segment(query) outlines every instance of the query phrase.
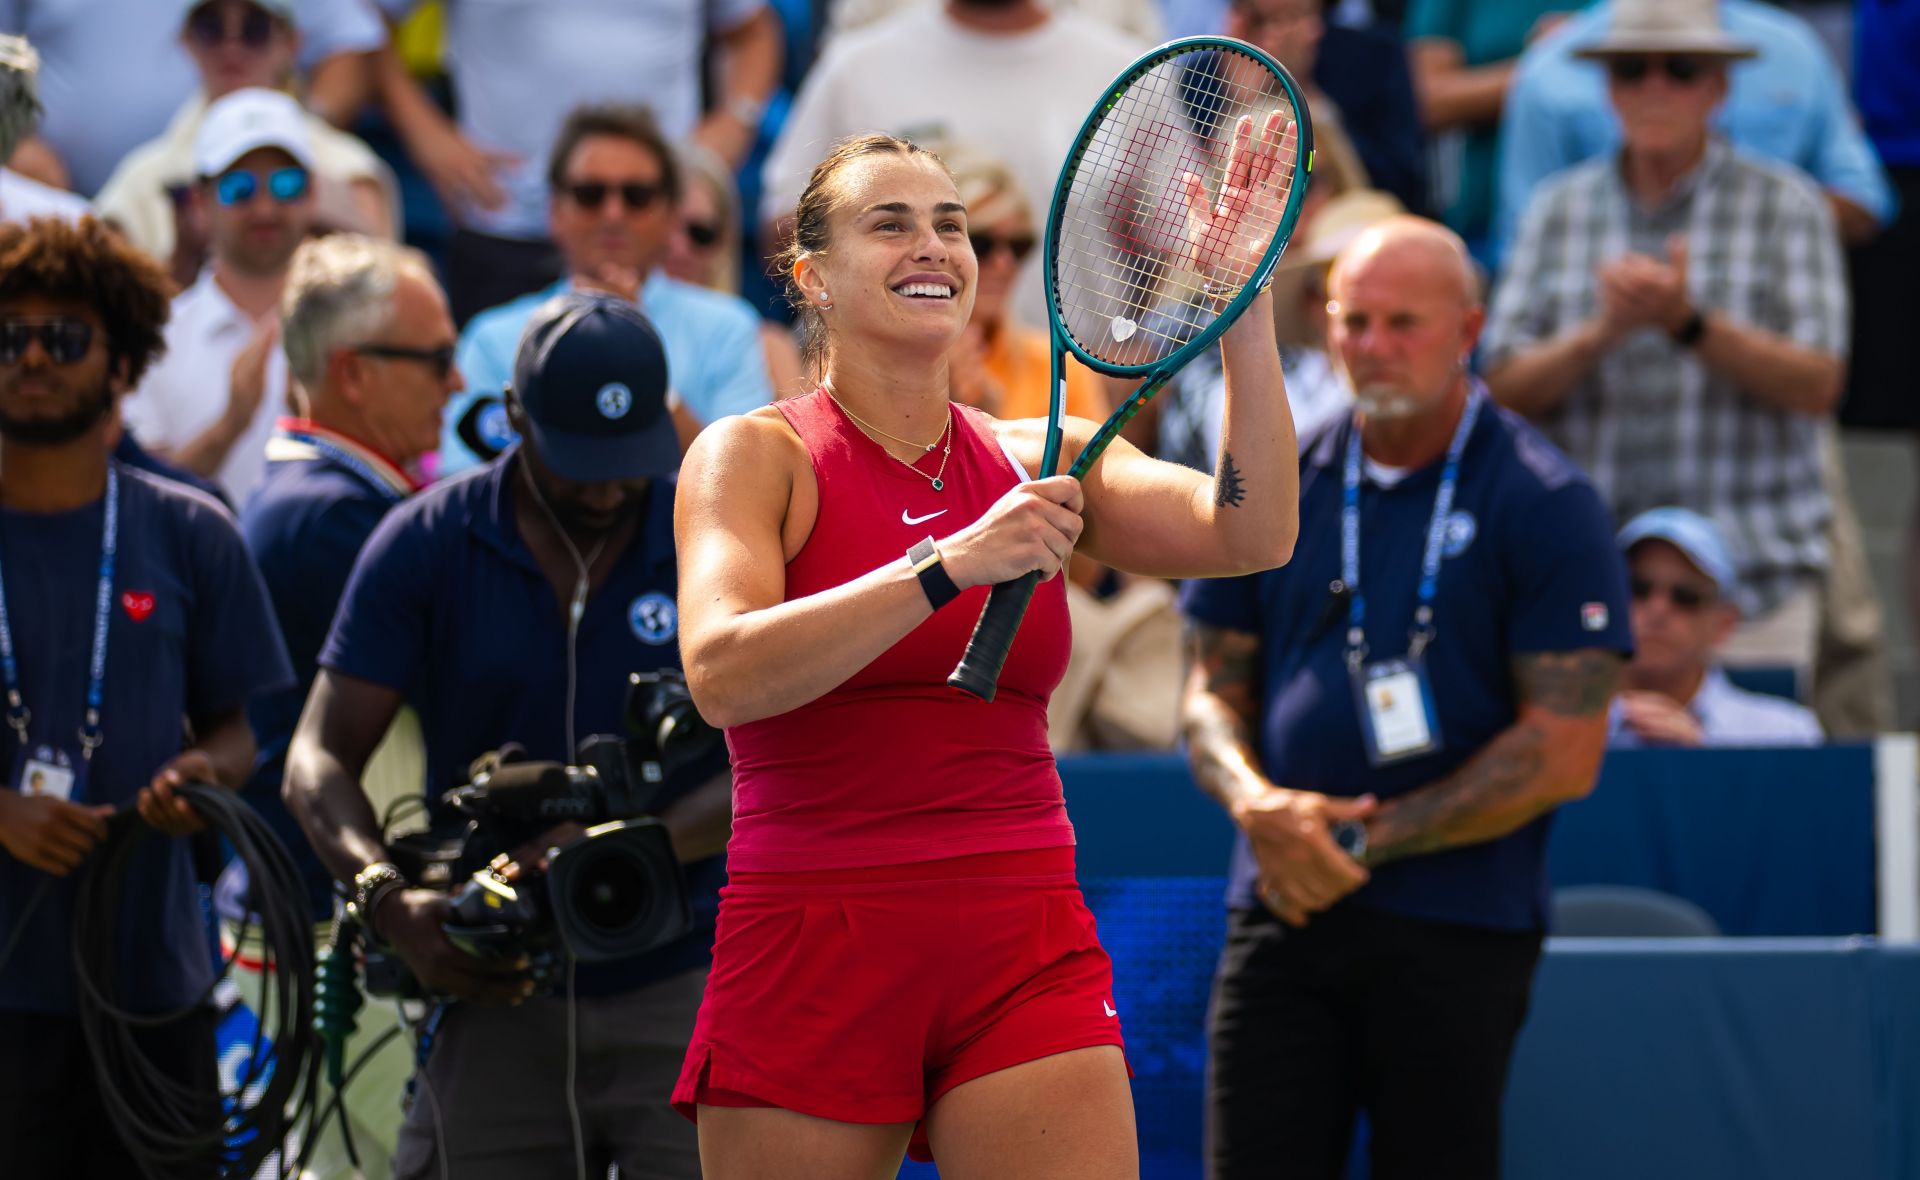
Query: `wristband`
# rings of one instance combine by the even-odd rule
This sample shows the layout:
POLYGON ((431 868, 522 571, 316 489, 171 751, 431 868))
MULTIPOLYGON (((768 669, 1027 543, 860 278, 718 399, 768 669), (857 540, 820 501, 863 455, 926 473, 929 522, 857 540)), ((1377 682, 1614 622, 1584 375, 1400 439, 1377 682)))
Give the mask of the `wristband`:
POLYGON ((373 925, 373 918, 379 904, 389 892, 405 887, 407 883, 404 876, 397 867, 389 863, 379 862, 362 869, 353 879, 350 895, 345 906, 347 913, 369 936, 378 937, 373 925))
POLYGON ((958 596, 961 591, 944 568, 941 556, 935 545, 933 538, 929 536, 918 542, 906 552, 912 571, 916 576, 933 610, 937 611, 958 596))

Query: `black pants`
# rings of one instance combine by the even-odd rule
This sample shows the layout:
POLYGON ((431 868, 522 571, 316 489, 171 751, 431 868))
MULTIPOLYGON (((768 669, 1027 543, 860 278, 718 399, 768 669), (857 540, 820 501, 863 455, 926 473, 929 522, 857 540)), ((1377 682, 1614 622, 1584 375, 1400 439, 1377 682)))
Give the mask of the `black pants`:
POLYGON ((1373 1180, 1493 1180, 1499 1169, 1500 1109, 1512 1047, 1524 1019, 1542 936, 1417 921, 1342 905, 1294 931, 1263 910, 1234 910, 1212 998, 1208 1115, 1209 1161, 1212 1180, 1336 1180, 1343 1175, 1358 1110, 1369 1114, 1373 1180))
POLYGON ((548 241, 503 238, 458 228, 449 241, 445 263, 446 283, 451 314, 460 328, 478 313, 554 283, 565 269, 556 248, 548 241))
MULTIPOLYGON (((145 1175, 103 1106, 81 1025, 73 1016, 0 1011, 0 1176, 10 1180, 136 1180, 145 1175)), ((136 1033, 141 1050, 156 1067, 206 1101, 210 1128, 220 1113, 214 1012, 204 1011, 172 1024, 136 1033)), ((213 1165, 201 1170, 153 1170, 156 1175, 185 1178, 213 1177, 213 1165)))

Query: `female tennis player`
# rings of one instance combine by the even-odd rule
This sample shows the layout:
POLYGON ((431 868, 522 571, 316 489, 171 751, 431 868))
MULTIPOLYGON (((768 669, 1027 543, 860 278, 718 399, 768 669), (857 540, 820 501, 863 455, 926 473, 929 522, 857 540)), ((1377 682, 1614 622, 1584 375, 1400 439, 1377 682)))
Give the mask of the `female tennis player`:
MULTIPOLYGON (((1213 481, 1116 442, 1083 482, 1041 471, 1045 422, 999 420, 949 401, 947 355, 969 321, 978 275, 965 210, 941 161, 900 139, 875 134, 845 142, 816 168, 799 202, 787 273, 824 346, 817 391, 709 427, 686 456, 677 496, 681 644, 691 687, 704 716, 728 730, 736 806, 714 964, 674 1104, 697 1120, 708 1180, 891 1178, 906 1148, 953 1180, 1137 1176, 1131 1097, 1108 961, 1073 877, 1073 834, 1047 738, 1047 697, 1065 669, 1070 637, 1060 568, 1076 547, 1120 569, 1162 577, 1227 576, 1286 562, 1297 528, 1297 458, 1267 295, 1222 336, 1228 391, 1219 471, 1213 481), (1037 570, 1043 578, 989 704, 945 685, 992 586, 1037 570)), ((1195 250, 1260 252, 1260 240, 1239 241, 1238 193, 1185 215, 1195 250)), ((1275 117, 1235 141, 1266 186, 1291 182, 1274 157, 1291 148, 1291 132, 1275 117)), ((1067 419, 1060 470, 1089 442, 1095 423, 1067 419)))

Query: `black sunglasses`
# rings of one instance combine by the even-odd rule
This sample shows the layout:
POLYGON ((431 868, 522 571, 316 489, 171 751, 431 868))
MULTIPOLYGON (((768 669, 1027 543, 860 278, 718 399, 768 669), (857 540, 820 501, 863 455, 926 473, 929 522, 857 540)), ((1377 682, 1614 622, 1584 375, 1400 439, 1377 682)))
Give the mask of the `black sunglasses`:
MULTIPOLYGON (((229 31, 218 6, 210 3, 195 9, 188 18, 187 29, 190 38, 206 49, 216 48, 229 39, 229 31)), ((261 49, 269 43, 273 30, 273 17, 263 10, 250 6, 243 13, 235 34, 243 45, 251 49, 261 49)))
MULTIPOLYGON (((1639 83, 1651 73, 1653 59, 1645 56, 1617 56, 1609 59, 1608 68, 1613 79, 1622 83, 1639 83)), ((1668 79, 1677 84, 1690 84, 1705 75, 1706 66, 1697 58, 1681 56, 1666 56, 1659 59, 1668 79)))
POLYGON ((969 231, 969 237, 977 258, 984 260, 997 250, 1003 248, 1009 251, 1016 262, 1023 262, 1036 247, 1037 241, 1033 234, 1004 235, 969 231))
POLYGON ((84 321, 63 317, 13 318, 0 320, 0 364, 13 365, 20 362, 33 340, 38 339, 45 353, 54 363, 64 365, 76 363, 87 355, 91 347, 93 327, 84 321))
POLYGON ((695 245, 703 249, 711 248, 720 242, 723 232, 722 227, 716 222, 705 222, 689 220, 682 225, 689 240, 695 245))
POLYGON ((455 356, 455 345, 444 345, 433 348, 417 348, 394 345, 363 345, 353 350, 358 354, 373 357, 416 361, 430 366, 440 380, 444 380, 452 370, 455 356))
POLYGON ((611 194, 618 194, 625 206, 632 211, 643 211, 655 203, 665 192, 660 183, 632 182, 617 184, 594 181, 565 184, 563 188, 571 199, 584 209, 598 210, 611 194))
POLYGON ((1656 592, 1662 592, 1676 608, 1690 613, 1699 611, 1713 600, 1713 595, 1696 587, 1678 583, 1662 585, 1640 578, 1632 578, 1630 582, 1630 590, 1634 601, 1644 601, 1654 596, 1656 592))

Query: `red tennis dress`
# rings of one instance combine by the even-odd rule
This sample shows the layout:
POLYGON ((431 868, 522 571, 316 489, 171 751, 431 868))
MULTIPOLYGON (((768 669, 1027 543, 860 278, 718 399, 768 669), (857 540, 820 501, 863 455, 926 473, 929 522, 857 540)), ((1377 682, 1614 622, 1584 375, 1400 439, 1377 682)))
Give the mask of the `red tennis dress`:
MULTIPOLYGON (((1123 1042, 1111 995, 1111 967, 1073 877, 1072 833, 1047 735, 1046 701, 1066 668, 1071 639, 1062 578, 1041 585, 1008 657, 994 702, 984 704, 945 685, 989 593, 983 586, 965 592, 837 688, 798 709, 727 730, 734 775, 734 817, 712 969, 673 1103, 691 1118, 697 1105, 776 1106, 841 1122, 915 1123, 949 1089, 996 1070, 1072 1049, 1123 1042)), ((807 447, 819 493, 817 523, 785 573, 788 601, 834 588, 898 560, 914 542, 966 528, 1025 476, 1001 447, 986 416, 964 406, 952 407, 952 449, 938 491, 930 483, 943 455, 936 446, 909 470, 853 424, 824 391, 775 404, 807 447)), ((910 1154, 930 1158, 918 1133, 910 1154)))

